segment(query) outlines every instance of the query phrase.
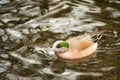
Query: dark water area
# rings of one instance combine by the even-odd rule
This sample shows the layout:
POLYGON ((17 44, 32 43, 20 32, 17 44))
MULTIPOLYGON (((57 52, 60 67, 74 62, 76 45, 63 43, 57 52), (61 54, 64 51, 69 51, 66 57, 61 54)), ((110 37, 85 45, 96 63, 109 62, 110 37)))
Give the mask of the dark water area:
POLYGON ((40 3, 35 0, 0 0, 0 80, 120 80, 120 63, 119 58, 120 60, 120 1, 118 0, 50 0, 50 2, 43 2, 40 3), (65 40, 70 37, 76 36, 92 32, 97 29, 99 31, 104 31, 103 37, 99 42, 99 46, 96 53, 93 57, 82 60, 77 63, 73 62, 74 64, 67 62, 59 60, 56 57, 53 53, 54 53, 50 48, 56 40, 65 40), (48 55, 48 53, 51 54, 52 55, 48 55), (49 3, 49 7, 48 4, 49 3))

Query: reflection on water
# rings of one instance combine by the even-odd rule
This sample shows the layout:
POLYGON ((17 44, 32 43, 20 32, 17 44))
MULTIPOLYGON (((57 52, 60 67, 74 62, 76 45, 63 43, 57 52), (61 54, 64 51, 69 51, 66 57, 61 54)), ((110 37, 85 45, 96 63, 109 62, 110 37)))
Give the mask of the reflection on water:
POLYGON ((41 2, 39 3, 32 0, 23 0, 25 1, 17 0, 1 0, 0 3, 0 80, 62 80, 107 80, 119 80, 120 74, 119 69, 120 71, 120 62, 119 60, 120 56, 119 51, 120 53, 120 27, 119 29, 120 21, 120 1, 118 0, 76 0, 51 0, 49 3, 49 9, 47 3, 41 2), (96 28, 100 31, 104 30, 105 32, 102 38, 99 42, 99 46, 97 51, 96 56, 92 57, 79 62, 76 64, 65 63, 64 61, 56 60, 55 52, 50 49, 54 41, 61 39, 65 40, 69 37, 75 36, 88 33, 94 31, 96 28), (50 53, 50 55, 47 54, 50 53))

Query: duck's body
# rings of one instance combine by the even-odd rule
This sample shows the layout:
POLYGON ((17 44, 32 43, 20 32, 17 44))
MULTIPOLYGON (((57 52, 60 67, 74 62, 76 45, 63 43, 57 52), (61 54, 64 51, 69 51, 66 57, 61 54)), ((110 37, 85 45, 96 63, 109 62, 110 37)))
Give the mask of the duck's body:
POLYGON ((93 36, 89 35, 85 35, 83 36, 79 36, 71 38, 70 37, 67 41, 66 39, 66 43, 70 44, 69 45, 69 48, 67 50, 60 52, 61 51, 56 51, 55 46, 57 44, 54 44, 53 48, 56 52, 56 55, 61 58, 66 59, 77 59, 86 57, 92 55, 96 50, 98 45, 97 40, 98 39, 102 36, 98 35, 100 36, 97 35, 97 37, 95 37, 92 35, 93 36))

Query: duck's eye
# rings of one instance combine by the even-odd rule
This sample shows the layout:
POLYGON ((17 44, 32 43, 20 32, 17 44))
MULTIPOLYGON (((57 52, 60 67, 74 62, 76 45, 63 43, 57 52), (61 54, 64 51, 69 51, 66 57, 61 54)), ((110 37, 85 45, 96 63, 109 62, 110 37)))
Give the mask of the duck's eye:
POLYGON ((55 47, 60 48, 61 48, 61 45, 59 44, 55 47))

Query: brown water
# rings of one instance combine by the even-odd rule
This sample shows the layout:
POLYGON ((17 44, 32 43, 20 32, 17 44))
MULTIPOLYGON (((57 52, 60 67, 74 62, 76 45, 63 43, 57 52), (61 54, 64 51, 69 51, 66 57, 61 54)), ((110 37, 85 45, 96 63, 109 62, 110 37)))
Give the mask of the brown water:
POLYGON ((21 1, 21 0, 8 1, 10 0, 0 0, 0 80, 120 80, 120 60, 119 62, 120 56, 120 1, 118 0, 66 0, 62 1, 58 0, 52 0, 49 4, 49 12, 47 12, 47 6, 42 8, 46 9, 39 10, 39 4, 28 0, 21 1), (95 56, 91 58, 86 59, 76 64, 66 63, 62 61, 56 59, 56 56, 52 55, 48 55, 48 53, 54 53, 50 48, 55 41, 61 39, 65 40, 69 37, 75 36, 95 31, 93 30, 98 29, 98 31, 105 31, 102 38, 99 42, 99 46, 95 56), (47 14, 42 16, 40 11, 42 11, 47 14))

